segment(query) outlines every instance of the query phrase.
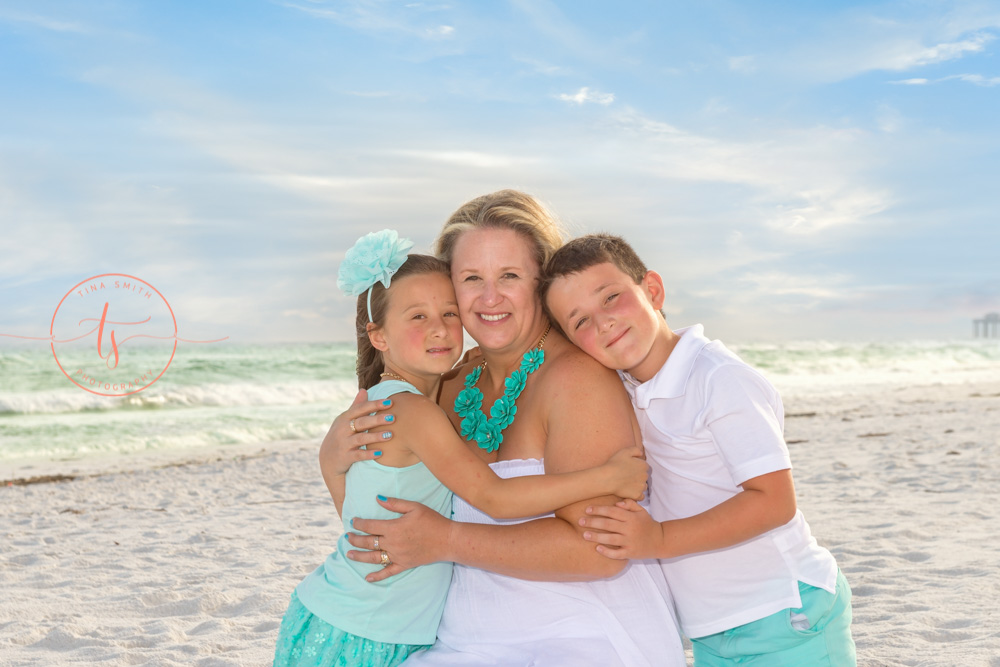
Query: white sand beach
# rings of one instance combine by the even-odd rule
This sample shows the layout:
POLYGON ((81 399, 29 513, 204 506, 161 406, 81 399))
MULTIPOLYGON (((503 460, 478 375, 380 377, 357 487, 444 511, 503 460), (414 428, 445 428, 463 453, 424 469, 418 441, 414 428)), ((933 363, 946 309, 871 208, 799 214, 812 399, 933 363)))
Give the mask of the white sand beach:
MULTIPOLYGON (((299 442, 218 452, 200 459, 151 460, 130 471, 134 458, 96 464, 117 471, 102 475, 72 463, 41 469, 4 469, 2 479, 59 473, 79 475, 73 480, 0 487, 0 665, 269 665, 277 629, 293 585, 323 560, 342 528, 316 467, 316 443, 299 442)), ((786 435, 793 457, 799 502, 819 541, 833 551, 854 590, 854 632, 861 666, 1000 666, 1000 494, 1000 381, 976 384, 924 386, 840 396, 786 397, 786 435)))

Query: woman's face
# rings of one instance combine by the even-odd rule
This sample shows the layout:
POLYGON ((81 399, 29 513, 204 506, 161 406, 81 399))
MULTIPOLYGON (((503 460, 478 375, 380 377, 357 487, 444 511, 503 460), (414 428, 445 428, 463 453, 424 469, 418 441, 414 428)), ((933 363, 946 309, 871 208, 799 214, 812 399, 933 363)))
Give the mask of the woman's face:
POLYGON ((463 325, 469 334, 484 350, 501 351, 511 348, 521 352, 534 336, 538 324, 544 315, 536 292, 540 271, 528 241, 512 230, 486 228, 466 231, 458 238, 453 251, 451 272, 463 325))

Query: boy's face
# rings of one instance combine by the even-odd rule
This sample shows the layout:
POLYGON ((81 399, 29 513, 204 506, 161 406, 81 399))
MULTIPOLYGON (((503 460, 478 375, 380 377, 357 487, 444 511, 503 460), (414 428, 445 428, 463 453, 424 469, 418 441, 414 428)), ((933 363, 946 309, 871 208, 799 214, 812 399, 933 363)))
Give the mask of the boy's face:
POLYGON ((630 277, 608 261, 594 266, 581 272, 557 278, 551 285, 546 296, 547 304, 553 316, 571 341, 606 367, 628 371, 639 380, 645 381, 657 372, 665 359, 653 359, 650 354, 657 345, 658 332, 667 328, 658 310, 663 306, 664 294, 662 280, 656 272, 649 271, 639 284, 635 284, 630 277))

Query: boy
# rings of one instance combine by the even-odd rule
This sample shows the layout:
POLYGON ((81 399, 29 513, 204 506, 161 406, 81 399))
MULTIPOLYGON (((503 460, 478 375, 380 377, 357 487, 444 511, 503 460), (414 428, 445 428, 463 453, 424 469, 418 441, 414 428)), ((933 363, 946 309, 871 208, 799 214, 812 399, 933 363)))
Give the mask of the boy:
POLYGON ((663 318, 664 289, 661 276, 647 269, 624 239, 600 234, 578 238, 559 249, 547 265, 542 296, 552 320, 575 344, 605 366, 618 371, 633 402, 651 468, 650 513, 631 500, 612 507, 592 507, 580 524, 595 530, 584 537, 598 543, 597 551, 610 558, 659 558, 676 602, 683 633, 692 639, 696 666, 733 665, 855 665, 849 587, 829 551, 818 546, 796 504, 788 451, 783 436, 783 410, 777 391, 757 372, 718 342, 705 339, 701 324, 673 332, 663 318))

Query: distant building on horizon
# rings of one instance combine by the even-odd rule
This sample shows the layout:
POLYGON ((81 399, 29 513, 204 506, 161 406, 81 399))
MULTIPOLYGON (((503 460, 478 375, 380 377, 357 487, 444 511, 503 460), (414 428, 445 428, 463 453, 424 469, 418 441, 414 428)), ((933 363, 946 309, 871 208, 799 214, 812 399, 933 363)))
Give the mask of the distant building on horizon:
POLYGON ((987 314, 982 318, 973 320, 974 330, 974 337, 993 338, 1000 338, 1000 313, 993 312, 987 314), (982 330, 982 334, 980 337, 980 330, 982 330))

